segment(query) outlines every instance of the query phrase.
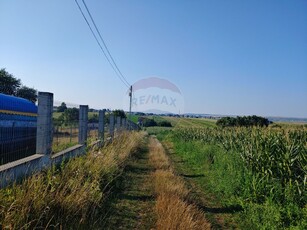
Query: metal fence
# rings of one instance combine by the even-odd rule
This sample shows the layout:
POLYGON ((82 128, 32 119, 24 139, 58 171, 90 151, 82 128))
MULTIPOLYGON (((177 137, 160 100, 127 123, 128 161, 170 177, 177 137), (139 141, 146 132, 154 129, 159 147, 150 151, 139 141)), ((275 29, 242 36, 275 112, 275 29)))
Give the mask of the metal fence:
POLYGON ((72 121, 68 124, 63 125, 61 124, 54 124, 53 127, 53 139, 52 152, 55 153, 61 151, 78 143, 78 139, 79 129, 78 121, 72 121))
POLYGON ((4 164, 35 154, 36 150, 36 127, 16 127, 13 126, 9 127, 0 127, 0 165, 4 164))
POLYGON ((98 127, 99 126, 98 123, 88 123, 88 133, 87 137, 89 138, 87 138, 89 142, 98 140, 99 136, 98 127))
MULTIPOLYGON (((73 121, 68 124, 63 125, 59 124, 54 124, 53 127, 53 136, 52 153, 56 153, 63 150, 75 145, 78 144, 79 126, 78 121, 73 121)), ((87 138, 89 142, 95 141, 99 139, 98 132, 98 123, 89 123, 88 125, 87 138)))
MULTIPOLYGON (((1 165, 27 157, 36 153, 37 129, 37 117, 14 115, 0 114, 0 165, 1 165)), ((55 119, 53 116, 52 127, 52 153, 57 153, 75 145, 79 143, 79 128, 80 123, 79 119, 67 120, 55 119)), ((114 138, 111 133, 109 117, 109 113, 105 115, 103 123, 104 127, 104 134, 99 133, 99 123, 92 119, 88 119, 87 128, 87 134, 86 143, 90 145, 92 143, 98 140, 101 140, 101 134, 103 140, 107 140, 110 137, 114 138)), ((123 129, 128 128, 128 122, 124 124, 120 119, 113 119, 112 132, 116 131, 120 131, 123 129)))

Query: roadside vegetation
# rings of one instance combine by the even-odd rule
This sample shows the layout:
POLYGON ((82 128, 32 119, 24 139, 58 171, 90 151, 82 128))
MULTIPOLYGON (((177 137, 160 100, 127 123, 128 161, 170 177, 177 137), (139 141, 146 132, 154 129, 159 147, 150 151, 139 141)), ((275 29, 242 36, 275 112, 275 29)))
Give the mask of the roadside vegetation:
POLYGON ((306 191, 307 171, 307 126, 274 123, 265 128, 258 125, 253 127, 219 127, 213 119, 162 117, 153 116, 147 118, 157 123, 168 122, 172 127, 153 126, 144 128, 152 137, 143 132, 124 133, 110 144, 97 151, 89 151, 87 155, 64 162, 59 166, 34 175, 23 181, 0 191, 0 229, 30 229, 39 228, 82 229, 86 228, 95 229, 247 229, 307 229, 307 195, 306 191))
POLYGON ((149 156, 151 165, 156 169, 152 174, 153 187, 156 197, 155 211, 157 216, 156 227, 158 229, 198 230, 196 229, 203 230, 210 229, 210 223, 206 220, 203 212, 197 208, 194 204, 189 204, 188 199, 189 191, 186 187, 184 180, 179 176, 175 175, 171 167, 170 162, 161 143, 155 138, 150 138, 149 149, 150 154, 149 156))
POLYGON ((221 128, 209 126, 200 126, 191 128, 179 123, 172 131, 163 131, 158 134, 159 139, 165 143, 170 142, 177 158, 174 165, 196 176, 192 179, 204 193, 212 194, 211 199, 215 200, 222 205, 221 210, 226 210, 234 214, 224 216, 226 221, 234 221, 238 223, 238 227, 244 229, 307 229, 307 196, 306 191, 307 169, 307 130, 302 126, 294 126, 290 128, 277 127, 265 128, 221 128))
POLYGON ((107 213, 107 205, 108 198, 116 185, 116 180, 123 170, 126 161, 129 156, 138 150, 145 134, 141 132, 134 133, 124 133, 110 144, 98 151, 90 151, 87 155, 75 158, 66 163, 63 162, 60 167, 53 167, 50 169, 32 176, 19 183, 4 189, 0 190, 0 229, 29 229, 40 228, 77 229, 89 227, 98 229, 107 213))
POLYGON ((153 169, 148 161, 149 157, 148 146, 148 134, 143 139, 139 149, 125 162, 125 166, 122 173, 116 180, 116 189, 113 193, 108 202, 109 210, 103 224, 99 229, 135 229, 142 230, 153 229, 156 221, 155 214, 153 209, 155 202, 152 186, 151 173, 153 169))

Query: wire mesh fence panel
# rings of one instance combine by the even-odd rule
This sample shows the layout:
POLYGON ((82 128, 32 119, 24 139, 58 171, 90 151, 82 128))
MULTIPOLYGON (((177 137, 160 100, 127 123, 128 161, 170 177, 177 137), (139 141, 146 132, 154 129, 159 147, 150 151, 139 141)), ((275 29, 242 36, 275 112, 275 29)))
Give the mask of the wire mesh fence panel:
POLYGON ((36 153, 36 135, 37 113, 37 108, 35 104, 30 101, 20 98, 0 93, 0 165, 2 165, 14 161, 18 160, 36 153))
POLYGON ((14 125, 11 127, 0 127, 0 165, 1 165, 27 157, 36 153, 36 127, 15 127, 14 125))
POLYGON ((55 123, 53 127, 53 139, 52 152, 55 153, 66 149, 77 144, 78 144, 78 138, 79 130, 78 121, 72 121, 72 122, 65 124, 59 124, 55 123))
POLYGON ((98 125, 98 123, 88 123, 88 127, 87 134, 88 143, 90 143, 94 141, 98 140, 99 136, 98 125))

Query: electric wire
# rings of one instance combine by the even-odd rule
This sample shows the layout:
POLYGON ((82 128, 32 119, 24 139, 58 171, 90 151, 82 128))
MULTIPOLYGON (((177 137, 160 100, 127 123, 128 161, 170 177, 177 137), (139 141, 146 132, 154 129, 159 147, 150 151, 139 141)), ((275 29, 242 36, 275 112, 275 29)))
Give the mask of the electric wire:
POLYGON ((126 83, 121 77, 116 70, 116 69, 111 62, 108 57, 100 43, 98 39, 91 26, 82 10, 77 0, 75 0, 75 2, 77 5, 79 9, 79 10, 81 13, 89 28, 96 41, 104 55, 114 71, 119 79, 121 80, 124 85, 128 88, 130 87, 129 83, 126 83))
POLYGON ((82 0, 83 3, 87 12, 88 13, 93 24, 102 42, 102 43, 104 46, 115 67, 118 71, 124 81, 129 85, 130 85, 130 84, 123 75, 118 67, 111 54, 98 28, 96 25, 96 24, 84 0, 82 0))

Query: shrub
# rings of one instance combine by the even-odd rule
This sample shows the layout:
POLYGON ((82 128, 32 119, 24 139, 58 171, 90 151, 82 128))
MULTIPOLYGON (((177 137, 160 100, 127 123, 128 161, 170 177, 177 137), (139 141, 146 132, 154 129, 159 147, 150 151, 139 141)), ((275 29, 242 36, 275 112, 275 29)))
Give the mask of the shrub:
POLYGON ((159 122, 158 121, 158 126, 165 127, 172 127, 172 124, 168 121, 164 120, 159 122))
POLYGON ((145 118, 143 121, 143 125, 144 127, 148 127, 157 126, 157 122, 153 119, 145 118))

